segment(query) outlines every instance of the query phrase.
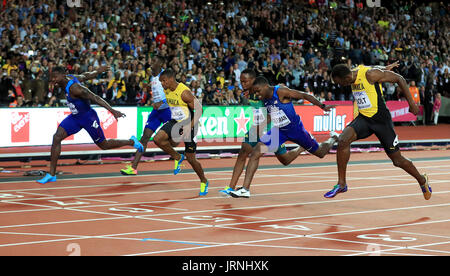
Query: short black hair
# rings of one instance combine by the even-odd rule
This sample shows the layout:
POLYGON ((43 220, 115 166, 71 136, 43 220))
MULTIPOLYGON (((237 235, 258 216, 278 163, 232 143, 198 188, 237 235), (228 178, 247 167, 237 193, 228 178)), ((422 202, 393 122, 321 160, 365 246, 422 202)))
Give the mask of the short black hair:
POLYGON ((256 77, 254 82, 253 83, 254 86, 261 85, 269 85, 269 81, 264 77, 263 76, 260 76, 256 77))
POLYGON ((345 64, 338 64, 334 66, 332 70, 331 76, 333 79, 336 78, 340 78, 340 79, 344 78, 348 75, 351 74, 351 71, 349 67, 345 64))
POLYGON ((250 78, 255 79, 257 75, 256 76, 256 72, 253 69, 247 68, 245 69, 241 72, 241 74, 245 74, 249 75, 250 78))
POLYGON ((52 72, 63 74, 66 74, 66 70, 65 68, 61 66, 56 66, 58 67, 54 67, 52 70, 52 72))
POLYGON ((171 68, 169 68, 165 70, 161 73, 160 78, 164 76, 170 78, 175 78, 176 76, 176 72, 171 68))

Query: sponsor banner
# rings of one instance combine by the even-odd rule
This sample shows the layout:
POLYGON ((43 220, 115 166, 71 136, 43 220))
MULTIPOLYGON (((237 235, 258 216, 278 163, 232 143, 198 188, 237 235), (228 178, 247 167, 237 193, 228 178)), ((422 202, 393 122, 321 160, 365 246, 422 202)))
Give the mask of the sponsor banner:
POLYGON ((204 108, 202 118, 201 116, 197 137, 198 139, 223 138, 229 138, 244 137, 248 131, 253 120, 253 111, 252 107, 246 106, 230 106, 226 107, 218 106, 209 106, 204 108))
POLYGON ((353 106, 349 105, 343 105, 341 106, 337 106, 333 108, 329 112, 325 112, 317 106, 295 106, 295 110, 300 116, 305 128, 309 133, 314 135, 319 134, 325 134, 331 131, 335 131, 340 134, 346 126, 353 120, 353 106))
POLYGON ((102 110, 97 110, 97 111, 99 118, 101 127, 103 130, 106 139, 117 139, 118 137, 118 122, 115 118, 112 113, 105 109, 100 109, 102 110))
MULTIPOLYGON (((53 136, 59 125, 70 113, 69 108, 6 108, 0 110, 0 129, 10 130, 0 136, 0 147, 25 146, 51 145, 53 136)), ((94 107, 100 119, 102 129, 108 139, 115 138, 124 139, 128 139, 136 133, 136 122, 137 120, 136 107, 117 107, 116 109, 126 114, 126 118, 120 118, 118 122, 111 113, 105 109, 100 107, 94 107)), ((94 143, 85 130, 81 131, 69 137, 62 142, 64 144, 73 144, 94 143)))
POLYGON ((386 104, 387 107, 390 111, 392 118, 393 122, 403 122, 416 121, 417 117, 411 113, 409 111, 409 105, 407 101, 387 101, 386 104))
POLYGON ((30 112, 16 112, 16 111, 10 113, 11 138, 11 143, 28 142, 29 142, 30 138, 30 112))
MULTIPOLYGON (((242 137, 246 134, 253 119, 252 107, 246 106, 205 106, 203 109, 203 113, 200 119, 198 131, 197 135, 197 139, 217 139, 242 137)), ((150 107, 137 107, 137 137, 140 138, 142 134, 149 115, 153 109, 150 107)))
POLYGON ((147 121, 149 116, 153 109, 153 107, 137 107, 137 136, 136 136, 139 140, 142 135, 147 121))

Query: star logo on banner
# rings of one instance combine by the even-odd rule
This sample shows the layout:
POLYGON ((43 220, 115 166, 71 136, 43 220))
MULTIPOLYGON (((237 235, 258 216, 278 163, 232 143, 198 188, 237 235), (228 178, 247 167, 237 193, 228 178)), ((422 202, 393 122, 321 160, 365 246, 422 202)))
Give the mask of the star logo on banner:
POLYGON ((238 135, 242 130, 244 133, 244 134, 248 132, 247 129, 247 124, 250 120, 250 118, 246 118, 245 116, 244 109, 241 109, 240 117, 238 118, 234 118, 234 121, 237 123, 238 127, 236 134, 238 135))

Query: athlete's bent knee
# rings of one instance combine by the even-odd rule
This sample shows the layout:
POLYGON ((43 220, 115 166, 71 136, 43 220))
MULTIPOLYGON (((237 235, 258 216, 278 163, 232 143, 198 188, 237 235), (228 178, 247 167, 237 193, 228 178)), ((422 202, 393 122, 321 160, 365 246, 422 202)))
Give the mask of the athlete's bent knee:
POLYGON ((391 161, 393 161, 393 165, 396 167, 404 167, 408 165, 409 163, 413 163, 411 161, 402 157, 401 158, 397 158, 393 160, 391 161))

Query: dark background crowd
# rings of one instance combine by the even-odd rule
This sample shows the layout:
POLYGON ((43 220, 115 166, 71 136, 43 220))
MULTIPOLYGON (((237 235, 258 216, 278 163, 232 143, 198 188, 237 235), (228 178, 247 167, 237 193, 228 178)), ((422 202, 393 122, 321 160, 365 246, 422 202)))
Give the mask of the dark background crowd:
MULTIPOLYGON (((445 2, 381 0, 382 7, 368 7, 365 0, 265 1, 171 1, 80 0, 82 7, 67 7, 67 0, 4 0, 0 15, 0 105, 13 107, 28 106, 62 106, 65 98, 63 89, 49 85, 49 76, 54 66, 64 66, 70 74, 78 74, 108 65, 113 69, 86 83, 87 87, 113 105, 150 105, 152 100, 150 86, 152 57, 156 54, 166 55, 170 67, 176 70, 178 80, 188 84, 204 105, 242 105, 247 103, 242 93, 239 77, 244 68, 252 68, 275 84, 284 84, 292 88, 312 93, 322 100, 352 100, 351 90, 334 85, 330 79, 331 68, 338 63, 346 63, 350 66, 364 65, 387 65, 399 60, 400 66, 394 69, 408 80, 412 94, 417 90, 420 104, 432 106, 438 94, 450 98, 449 79, 449 7, 445 2)), ((385 100, 402 100, 396 85, 384 84, 385 100)))

